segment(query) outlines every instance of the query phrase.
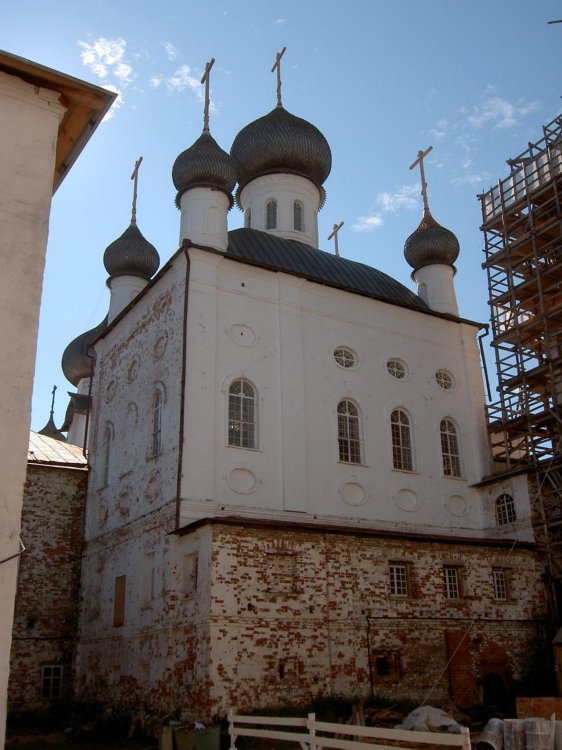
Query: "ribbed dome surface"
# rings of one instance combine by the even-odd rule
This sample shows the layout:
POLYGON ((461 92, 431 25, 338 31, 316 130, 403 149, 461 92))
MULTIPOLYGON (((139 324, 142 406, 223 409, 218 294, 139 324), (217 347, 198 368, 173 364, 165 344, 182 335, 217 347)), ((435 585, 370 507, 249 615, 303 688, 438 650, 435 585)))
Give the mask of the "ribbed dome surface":
POLYGON ((145 239, 135 223, 131 223, 122 235, 108 246, 104 254, 103 263, 110 277, 129 275, 150 279, 158 268, 160 260, 158 253, 153 245, 145 239))
POLYGON ((430 212, 426 211, 419 226, 407 239, 404 246, 404 253, 406 260, 413 269, 417 270, 425 266, 435 264, 444 264, 452 266, 457 258, 460 250, 459 242, 453 232, 443 227, 435 221, 430 212))
POLYGON ((308 178, 323 192, 322 186, 331 171, 331 152, 327 140, 315 126, 303 119, 293 115, 282 107, 277 107, 269 113, 254 121, 242 129, 235 138, 231 150, 231 155, 235 161, 237 179, 239 184, 238 193, 253 179, 259 176, 272 173, 292 173, 308 178))
POLYGON ((91 377, 92 371, 92 358, 88 356, 88 351, 91 344, 102 332, 107 326, 107 316, 98 326, 80 335, 71 342, 66 348, 63 354, 61 363, 63 372, 66 378, 76 387, 81 379, 91 377))
POLYGON ((172 178, 177 191, 176 204, 179 208, 179 201, 184 192, 193 187, 209 187, 223 191, 230 197, 236 181, 236 175, 232 159, 217 143, 209 133, 203 132, 196 142, 177 157, 172 170, 172 178))

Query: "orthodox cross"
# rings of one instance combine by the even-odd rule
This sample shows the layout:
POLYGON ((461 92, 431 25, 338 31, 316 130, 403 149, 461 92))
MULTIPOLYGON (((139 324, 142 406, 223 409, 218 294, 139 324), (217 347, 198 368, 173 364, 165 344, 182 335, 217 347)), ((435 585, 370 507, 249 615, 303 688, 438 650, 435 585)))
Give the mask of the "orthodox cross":
POLYGON ((52 398, 50 414, 51 418, 53 418, 54 411, 55 395, 57 388, 56 384, 55 386, 54 384, 52 391, 52 398))
POLYGON ((138 175, 139 168, 143 158, 142 156, 136 160, 134 169, 130 179, 134 181, 133 196, 132 210, 131 219, 131 223, 136 225, 136 205, 137 197, 138 175))
POLYGON ((204 117, 204 125, 203 132, 209 132, 209 114, 210 98, 209 94, 210 76, 210 72, 215 62, 215 58, 211 58, 211 60, 205 64, 205 71, 201 80, 201 84, 205 84, 205 94, 204 117))
POLYGON ((344 224, 344 220, 338 224, 333 224, 333 229, 327 239, 329 240, 334 238, 335 242, 335 254, 339 257, 338 237, 338 233, 344 224))
POLYGON ((425 180, 424 165, 423 161, 426 156, 432 151, 433 147, 429 146, 425 151, 418 151, 417 159, 410 165, 409 169, 412 170, 419 164, 420 166, 421 182, 422 186, 421 193, 423 201, 424 213, 430 212, 429 211, 427 196, 427 184, 425 180))
POLYGON ((277 107, 282 107, 281 90, 281 73, 280 62, 286 50, 286 47, 282 47, 284 48, 276 55, 276 60, 270 72, 277 70, 277 107))

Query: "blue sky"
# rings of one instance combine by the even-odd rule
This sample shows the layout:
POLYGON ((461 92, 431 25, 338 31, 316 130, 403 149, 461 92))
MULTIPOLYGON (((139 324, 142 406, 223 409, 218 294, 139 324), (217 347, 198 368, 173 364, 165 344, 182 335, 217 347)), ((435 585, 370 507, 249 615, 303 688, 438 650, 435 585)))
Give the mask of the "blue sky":
MULTIPOLYGON (((377 267, 411 287, 410 270, 403 257, 403 243, 420 221, 419 171, 408 171, 419 149, 434 146, 425 164, 430 207, 435 218, 458 235, 461 246, 456 283, 461 314, 474 320, 488 321, 486 277, 480 266, 483 259, 480 206, 476 196, 508 173, 505 161, 523 151, 528 141, 540 139, 543 125, 560 113, 562 24, 548 25, 547 21, 562 18, 562 2, 509 0, 433 1, 327 0, 164 0, 158 4, 131 0, 50 0, 3 0, 0 48, 63 72, 120 91, 119 104, 96 132, 53 199, 44 284, 31 426, 39 430, 48 419, 52 385, 58 385, 55 419, 60 425, 67 403, 65 391, 72 389, 59 368, 63 350, 74 337, 97 324, 107 312, 108 296, 102 259, 104 250, 129 224, 132 191, 131 174, 136 158, 143 156, 139 182, 138 223, 142 232, 157 248, 164 263, 178 247, 179 222, 170 170, 176 157, 200 135, 203 119, 201 76, 206 61, 215 56, 211 82, 211 133, 227 152, 240 128, 271 110, 276 104, 276 80, 270 71, 278 50, 288 47, 283 60, 283 104, 290 111, 313 122, 324 133, 332 149, 333 170, 325 185, 328 199, 318 218, 322 249, 333 250, 326 238, 335 222, 345 221, 340 238, 340 254, 377 267)), ((241 213, 235 208, 229 215, 230 229, 241 225, 241 213)))

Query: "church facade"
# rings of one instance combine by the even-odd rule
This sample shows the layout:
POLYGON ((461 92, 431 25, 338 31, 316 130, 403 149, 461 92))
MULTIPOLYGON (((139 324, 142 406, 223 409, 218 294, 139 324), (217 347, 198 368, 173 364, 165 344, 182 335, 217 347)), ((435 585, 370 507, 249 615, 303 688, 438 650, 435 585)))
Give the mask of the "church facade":
POLYGON ((210 136, 207 115, 202 136, 177 158, 172 172, 180 215, 180 248, 158 271, 159 255, 138 229, 134 209, 130 227, 104 253, 111 295, 108 319, 70 344, 62 360, 66 376, 77 387, 67 425, 71 442, 87 439, 91 466, 86 504, 75 698, 132 708, 142 703, 161 715, 173 712, 205 720, 233 709, 305 702, 316 696, 338 694, 470 705, 486 699, 486 690, 508 692, 532 677, 544 641, 547 603, 531 527, 526 475, 495 475, 487 440, 477 334, 480 326, 459 316, 454 291, 454 263, 459 251, 457 237, 434 220, 428 208, 421 154, 424 213, 419 227, 406 240, 405 257, 413 269, 417 294, 375 269, 318 249, 317 215, 325 199, 323 184, 331 168, 330 146, 317 128, 283 109, 279 93, 277 108, 239 131, 229 155, 210 136), (227 215, 235 200, 245 217, 245 228, 228 231, 227 215))

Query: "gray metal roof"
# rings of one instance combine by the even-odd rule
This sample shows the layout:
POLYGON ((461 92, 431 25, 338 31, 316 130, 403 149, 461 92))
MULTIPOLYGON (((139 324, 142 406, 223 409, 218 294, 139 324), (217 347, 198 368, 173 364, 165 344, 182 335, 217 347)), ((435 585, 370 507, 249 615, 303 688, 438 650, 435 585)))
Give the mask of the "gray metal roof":
POLYGON ((80 448, 72 444, 61 442, 61 441, 32 431, 30 432, 28 454, 28 462, 33 463, 67 466, 86 467, 87 462, 80 448))
POLYGON ((229 241, 226 257, 272 270, 299 276, 315 282, 418 310, 429 311, 429 308, 421 298, 406 287, 386 274, 369 266, 313 248, 306 244, 278 237, 272 234, 253 229, 237 229, 229 232, 229 241))

